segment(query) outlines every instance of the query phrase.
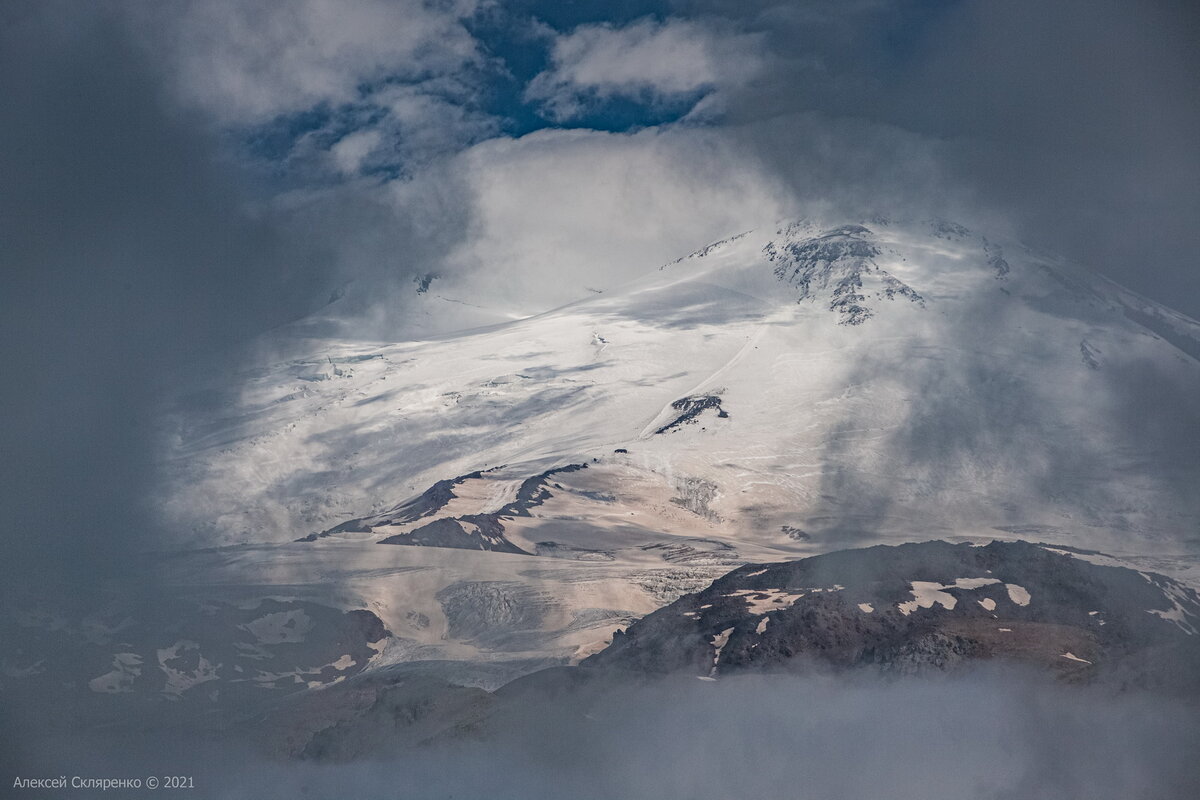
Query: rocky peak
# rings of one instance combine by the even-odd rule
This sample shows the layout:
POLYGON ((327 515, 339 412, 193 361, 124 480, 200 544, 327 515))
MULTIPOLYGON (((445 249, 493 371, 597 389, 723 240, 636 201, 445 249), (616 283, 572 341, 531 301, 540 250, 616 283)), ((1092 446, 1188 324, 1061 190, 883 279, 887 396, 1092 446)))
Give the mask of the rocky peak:
POLYGON ((774 266, 774 274, 777 279, 800 290, 796 302, 807 300, 827 302, 830 310, 840 315, 840 323, 846 325, 860 325, 873 315, 872 301, 902 297, 923 306, 923 298, 909 286, 879 266, 875 260, 881 253, 870 230, 862 225, 850 224, 827 230, 814 236, 806 236, 805 227, 793 225, 779 231, 780 237, 763 246, 763 254, 774 266))
POLYGON ((1098 553, 1019 542, 994 542, 982 547, 937 541, 843 551, 781 564, 742 566, 714 582, 708 589, 688 595, 640 620, 584 665, 657 673, 691 672, 702 679, 740 671, 872 668, 897 674, 950 669, 973 660, 1004 659, 1043 669, 1070 681, 1108 680, 1193 693, 1200 689, 1196 668, 1200 665, 1200 600, 1195 591, 1161 575, 1142 572, 1098 553))

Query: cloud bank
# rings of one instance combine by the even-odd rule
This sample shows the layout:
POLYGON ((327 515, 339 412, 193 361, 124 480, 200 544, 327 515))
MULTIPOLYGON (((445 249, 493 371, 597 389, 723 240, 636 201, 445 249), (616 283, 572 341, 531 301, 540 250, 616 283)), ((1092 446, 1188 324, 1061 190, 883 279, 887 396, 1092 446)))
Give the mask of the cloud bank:
POLYGON ((652 104, 691 99, 692 103, 716 89, 737 88, 753 78, 760 69, 759 52, 762 36, 695 21, 672 19, 662 22, 646 18, 622 27, 605 24, 582 25, 553 39, 550 68, 534 77, 525 92, 526 98, 540 103, 544 114, 555 121, 564 121, 579 117, 587 107, 617 97, 626 97, 652 104))

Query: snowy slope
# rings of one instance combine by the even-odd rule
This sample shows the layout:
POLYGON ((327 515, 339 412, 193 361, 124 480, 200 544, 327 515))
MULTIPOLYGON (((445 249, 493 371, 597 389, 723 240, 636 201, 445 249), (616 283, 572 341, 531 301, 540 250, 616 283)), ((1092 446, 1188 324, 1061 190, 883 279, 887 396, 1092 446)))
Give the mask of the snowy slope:
MULTIPOLYGON (((1171 547, 1196 527, 1200 506, 1188 491, 1198 471, 1187 436, 1200 430, 1200 365, 1185 351, 1200 339, 1198 324, 1069 266, 938 223, 837 228, 829 236, 810 223, 756 231, 700 251, 635 284, 515 323, 422 341, 387 344, 323 341, 313 343, 310 358, 270 365, 246 377, 237 405, 226 419, 180 420, 170 467, 175 477, 167 508, 207 543, 290 540, 396 504, 442 480, 505 464, 510 483, 554 466, 631 451, 620 463, 631 474, 655 473, 671 487, 698 480, 716 486, 706 507, 728 529, 768 532, 789 524, 816 538, 1033 530, 1131 549, 1171 547), (667 430, 689 398, 719 405, 667 430)), ((498 486, 492 506, 503 506, 505 489, 498 486)))
POLYGON ((1200 325, 1070 264, 939 221, 906 223, 872 220, 832 226, 803 221, 764 227, 709 246, 629 284, 522 320, 390 343, 296 337, 286 345, 293 355, 244 372, 221 416, 191 414, 184 399, 173 417, 162 506, 188 548, 218 547, 176 563, 189 582, 286 585, 290 596, 372 610, 396 636, 391 658, 581 657, 603 645, 612 629, 702 586, 737 564, 794 558, 862 544, 946 538, 1030 538, 1161 561, 1159 571, 1187 573, 1200 549, 1200 458, 1200 325))

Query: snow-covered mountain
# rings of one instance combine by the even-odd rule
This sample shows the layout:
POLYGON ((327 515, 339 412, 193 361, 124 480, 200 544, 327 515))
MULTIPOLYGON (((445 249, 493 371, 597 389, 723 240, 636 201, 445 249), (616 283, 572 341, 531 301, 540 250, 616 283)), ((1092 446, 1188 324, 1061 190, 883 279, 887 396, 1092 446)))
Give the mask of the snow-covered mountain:
MULTIPOLYGON (((260 364, 221 389, 228 398, 220 414, 187 412, 198 405, 181 399, 170 429, 162 505, 186 549, 216 548, 173 562, 190 580, 282 584, 303 596, 374 611, 394 635, 390 658, 580 658, 604 644, 610 631, 743 563, 780 560, 876 542, 1027 537, 1169 562, 1163 571, 1189 572, 1199 550, 1200 324, 1061 260, 941 220, 905 224, 877 219, 830 226, 809 221, 766 226, 705 247, 632 283, 517 321, 392 342, 312 338, 316 324, 296 326, 287 358, 260 364)), ((431 318, 479 298, 440 296, 433 278, 413 285, 413 302, 431 318)))
POLYGON ((286 541, 395 506, 439 482, 488 469, 490 506, 503 507, 517 481, 551 468, 601 458, 602 469, 661 482, 666 493, 689 487, 698 524, 777 539, 784 524, 813 538, 1035 531, 1134 549, 1172 549, 1196 530, 1200 504, 1189 490, 1200 467, 1188 436, 1200 431, 1200 325, 1067 264, 977 236, 947 222, 901 226, 879 222, 823 230, 808 222, 748 233, 711 245, 631 285, 515 323, 397 344, 313 340, 310 358, 274 363, 248 375, 227 417, 180 419, 169 464, 173 478, 166 506, 196 543, 286 541))

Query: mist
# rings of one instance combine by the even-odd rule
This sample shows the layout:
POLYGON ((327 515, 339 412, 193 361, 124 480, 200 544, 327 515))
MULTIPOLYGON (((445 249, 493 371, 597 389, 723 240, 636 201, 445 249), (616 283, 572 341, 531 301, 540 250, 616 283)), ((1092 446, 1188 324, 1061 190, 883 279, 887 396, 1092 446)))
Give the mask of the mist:
POLYGON ((115 735, 102 742, 70 738, 44 750, 22 774, 75 772, 120 775, 167 773, 194 776, 197 797, 276 798, 351 796, 358 798, 650 798, 795 797, 821 799, 880 797, 920 800, 933 794, 979 798, 1177 798, 1193 796, 1200 787, 1193 746, 1200 729, 1194 707, 1154 695, 1057 684, 1045 677, 993 665, 955 676, 920 678, 754 676, 726 677, 714 682, 684 678, 655 680, 610 678, 601 690, 514 696, 478 729, 435 744, 400 750, 387 738, 389 724, 404 729, 399 719, 365 733, 368 751, 351 762, 278 761, 249 755, 257 745, 237 738, 220 745, 200 735, 179 733, 151 740, 115 735))

